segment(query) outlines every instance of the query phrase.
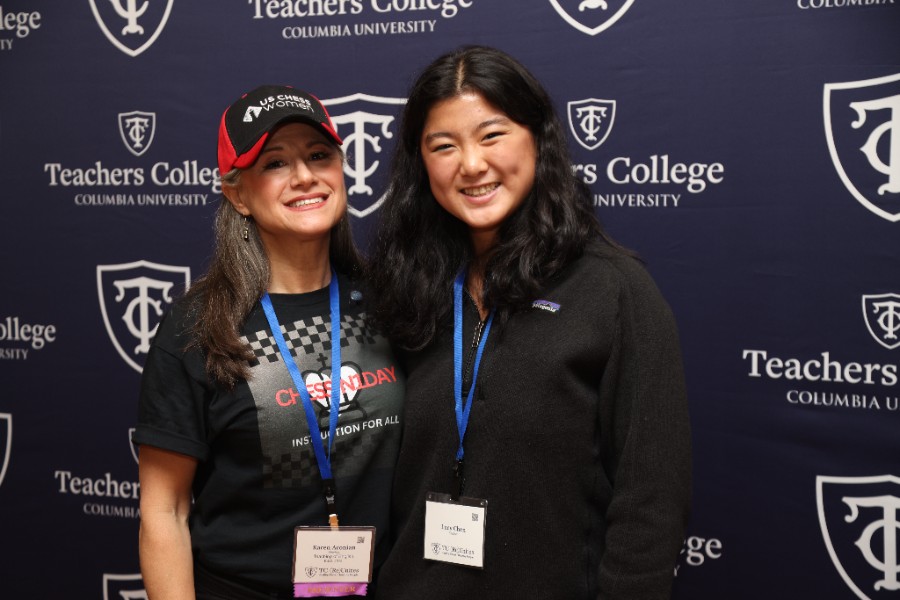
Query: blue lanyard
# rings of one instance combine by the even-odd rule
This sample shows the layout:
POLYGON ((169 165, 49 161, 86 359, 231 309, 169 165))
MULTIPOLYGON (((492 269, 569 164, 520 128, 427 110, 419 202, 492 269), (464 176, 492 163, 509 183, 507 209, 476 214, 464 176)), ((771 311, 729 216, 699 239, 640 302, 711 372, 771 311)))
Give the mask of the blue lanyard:
POLYGON ((301 396, 310 435, 310 442, 313 447, 320 474, 325 486, 326 503, 332 515, 336 515, 334 508, 334 485, 331 468, 331 455, 338 421, 341 392, 340 302, 338 278, 335 272, 332 268, 329 287, 331 328, 331 366, 331 400, 329 420, 328 454, 326 456, 318 425, 316 414, 307 388, 297 365, 288 348, 268 292, 261 297, 261 304, 283 360, 287 367, 296 389, 301 396))
POLYGON ((465 401, 462 396, 463 372, 463 359, 462 320, 463 310, 462 293, 467 271, 463 270, 459 274, 454 283, 454 389, 456 418, 459 437, 459 446, 457 452, 457 477, 462 479, 461 473, 464 454, 464 448, 463 444, 470 413, 480 364, 485 344, 489 334, 495 311, 490 312, 477 348, 473 369, 472 381, 465 401))

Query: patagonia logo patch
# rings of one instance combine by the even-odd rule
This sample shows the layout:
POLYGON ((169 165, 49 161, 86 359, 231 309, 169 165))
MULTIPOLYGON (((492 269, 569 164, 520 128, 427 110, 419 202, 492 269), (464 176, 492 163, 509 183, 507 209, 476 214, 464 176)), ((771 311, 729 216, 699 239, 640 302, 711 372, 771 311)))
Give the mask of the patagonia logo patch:
POLYGON ((554 313, 558 312, 561 308, 560 305, 553 302, 546 300, 541 299, 533 301, 532 307, 554 313))

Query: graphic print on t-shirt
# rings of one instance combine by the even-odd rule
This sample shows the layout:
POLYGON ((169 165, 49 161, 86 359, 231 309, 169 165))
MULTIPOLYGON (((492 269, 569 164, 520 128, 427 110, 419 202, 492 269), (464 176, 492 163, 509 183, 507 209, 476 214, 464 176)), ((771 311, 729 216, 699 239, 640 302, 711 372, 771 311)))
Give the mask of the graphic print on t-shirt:
MULTIPOLYGON (((352 384, 342 384, 339 408, 339 412, 345 421, 358 420, 366 417, 366 413, 360 406, 357 400, 360 390, 360 386, 357 382, 361 381, 360 370, 357 365, 342 360, 340 378, 342 382, 352 382, 352 384)), ((303 371, 302 376, 312 401, 322 409, 319 424, 320 428, 327 428, 330 415, 330 408, 332 400, 331 393, 332 386, 330 365, 324 366, 321 370, 303 371)), ((325 362, 323 354, 319 354, 319 360, 325 362)), ((301 401, 298 395, 296 402, 301 401)))
MULTIPOLYGON (((300 395, 297 391, 270 332, 264 329, 247 336, 244 341, 249 344, 256 358, 248 383, 256 404, 263 457, 264 488, 293 488, 318 484, 318 470, 300 395)), ((332 467, 336 477, 349 477, 361 472, 372 453, 370 446, 377 443, 379 428, 399 425, 398 415, 389 413, 383 399, 386 392, 378 389, 382 386, 395 383, 397 375, 394 364, 365 364, 373 357, 389 357, 389 353, 372 351, 387 341, 367 330, 365 315, 343 315, 340 333, 341 358, 339 420, 332 451, 332 467)), ((321 436, 327 448, 332 382, 330 320, 321 316, 281 324, 287 346, 296 361, 316 412, 321 436)))

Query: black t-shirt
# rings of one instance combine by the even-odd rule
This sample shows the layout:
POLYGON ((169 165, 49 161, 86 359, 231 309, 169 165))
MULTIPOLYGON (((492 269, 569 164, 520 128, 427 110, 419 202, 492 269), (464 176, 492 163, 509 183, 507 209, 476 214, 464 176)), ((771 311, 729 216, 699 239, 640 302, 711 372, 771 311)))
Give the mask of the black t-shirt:
MULTIPOLYGON (((190 524, 194 560, 212 575, 263 590, 290 590, 294 526, 328 524, 321 482, 301 401, 259 305, 252 311, 240 332, 255 354, 249 381, 240 381, 232 391, 209 383, 203 354, 196 348, 188 349, 190 317, 186 302, 179 302, 161 323, 144 369, 135 442, 178 452, 199 459, 193 486, 194 502, 190 524)), ((360 300, 352 300, 353 283, 341 277, 341 404, 331 463, 337 489, 337 506, 342 525, 376 526, 375 565, 379 565, 387 554, 390 538, 388 531, 390 489, 401 431, 400 421, 405 381, 386 340, 368 327, 360 300)), ((321 428, 327 435, 330 398, 331 350, 328 288, 305 295, 270 295, 285 338, 309 391, 321 428)))

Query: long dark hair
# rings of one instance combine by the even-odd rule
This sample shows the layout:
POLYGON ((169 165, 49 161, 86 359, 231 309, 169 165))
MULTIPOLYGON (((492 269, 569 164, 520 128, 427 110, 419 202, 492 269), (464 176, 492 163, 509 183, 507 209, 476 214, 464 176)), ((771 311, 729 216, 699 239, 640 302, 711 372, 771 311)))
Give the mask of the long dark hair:
POLYGON ((444 210, 432 195, 420 149, 421 137, 429 111, 437 102, 468 93, 477 93, 516 122, 529 128, 538 149, 533 187, 519 208, 501 226, 494 249, 486 263, 482 305, 496 309, 500 325, 517 309, 533 301, 546 283, 583 252, 586 242, 599 236, 607 239, 594 214, 588 187, 573 174, 564 132, 548 93, 526 68, 503 51, 481 46, 467 46, 439 57, 424 70, 412 86, 400 123, 398 144, 392 164, 391 181, 370 255, 370 277, 375 303, 372 313, 378 325, 402 347, 419 348, 431 341, 451 308, 449 300, 453 281, 459 270, 474 258, 467 226, 444 210))
MULTIPOLYGON (((214 255, 207 273, 192 285, 186 295, 193 321, 191 346, 200 348, 205 354, 207 375, 212 381, 231 389, 237 381, 250 377, 249 363, 253 358, 253 353, 240 337, 240 328, 268 287, 270 274, 269 261, 252 219, 246 220, 223 196, 216 214, 214 255), (245 226, 248 231, 248 239, 243 239, 245 226)), ((353 242, 347 212, 330 231, 330 261, 335 270, 353 276, 361 274, 361 260, 353 242)), ((224 186, 237 185, 241 170, 235 169, 221 178, 224 186)))

